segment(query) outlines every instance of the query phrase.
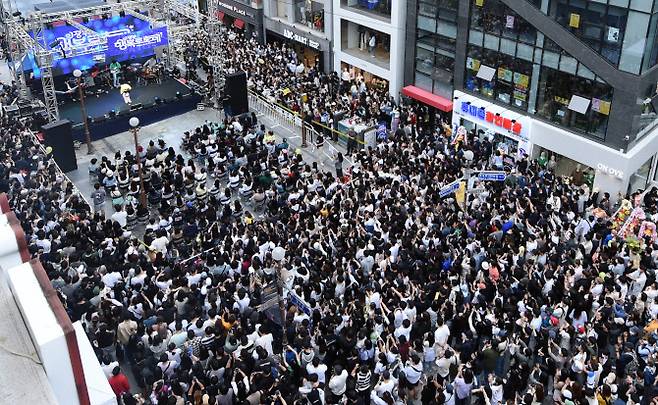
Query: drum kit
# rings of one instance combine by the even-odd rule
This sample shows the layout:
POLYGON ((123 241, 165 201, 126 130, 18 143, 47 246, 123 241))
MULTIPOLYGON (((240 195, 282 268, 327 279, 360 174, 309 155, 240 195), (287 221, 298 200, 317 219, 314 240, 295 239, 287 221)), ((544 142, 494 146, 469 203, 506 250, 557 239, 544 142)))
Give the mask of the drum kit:
POLYGON ((161 63, 157 63, 149 64, 148 62, 144 64, 138 63, 133 63, 125 67, 124 72, 125 80, 129 82, 135 82, 139 85, 146 85, 152 83, 161 83, 164 72, 164 65, 161 63))

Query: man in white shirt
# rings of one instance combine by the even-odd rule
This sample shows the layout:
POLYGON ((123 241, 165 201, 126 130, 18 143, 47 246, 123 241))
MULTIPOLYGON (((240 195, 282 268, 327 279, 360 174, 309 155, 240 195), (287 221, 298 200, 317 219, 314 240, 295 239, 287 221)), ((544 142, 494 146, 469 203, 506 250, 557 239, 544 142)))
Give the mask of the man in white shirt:
POLYGON ((328 384, 329 390, 333 396, 333 400, 329 403, 339 403, 341 399, 345 393, 346 389, 346 383, 348 376, 348 372, 339 365, 335 365, 334 370, 334 374, 331 378, 328 384))
POLYGON ((325 364, 321 364, 318 357, 314 357, 311 363, 307 364, 306 369, 308 375, 315 374, 318 376, 318 383, 325 384, 326 380, 326 372, 328 368, 325 364))
POLYGON ((111 217, 112 220, 118 222, 121 227, 123 228, 126 226, 127 222, 127 215, 126 211, 124 211, 122 207, 118 206, 117 205, 116 210, 116 211, 111 217))
POLYGON ((438 346, 442 348, 446 346, 448 342, 450 335, 450 331, 447 325, 445 325, 441 316, 437 316, 437 322, 436 320, 437 328, 435 334, 435 342, 438 346))
POLYGON ((267 331, 263 325, 258 329, 259 337, 255 341, 255 345, 262 347, 269 353, 267 354, 271 356, 274 354, 272 345, 273 339, 272 334, 267 331))
POLYGON ((389 370, 385 370, 382 374, 379 382, 375 385, 374 390, 379 397, 383 396, 384 392, 392 393, 397 383, 396 379, 391 378, 389 370))

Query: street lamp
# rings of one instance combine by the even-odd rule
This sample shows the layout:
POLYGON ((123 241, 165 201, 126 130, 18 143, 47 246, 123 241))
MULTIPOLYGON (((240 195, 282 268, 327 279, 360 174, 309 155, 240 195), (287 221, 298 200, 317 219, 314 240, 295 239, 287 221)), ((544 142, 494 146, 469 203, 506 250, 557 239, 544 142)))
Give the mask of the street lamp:
POLYGON ((278 302, 283 332, 282 337, 283 353, 287 344, 286 315, 286 310, 285 305, 283 299, 283 281, 281 276, 282 266, 282 262, 285 258, 286 252, 284 248, 280 246, 278 246, 273 249, 272 254, 272 259, 276 262, 275 277, 275 281, 277 288, 278 302))
POLYGON ((140 202, 143 207, 147 207, 146 195, 145 192, 143 174, 142 170, 141 159, 139 151, 138 135, 140 120, 136 117, 131 117, 129 120, 129 125, 131 126, 133 134, 135 146, 135 152, 138 171, 140 182, 140 202))
POLYGON ((75 68, 73 74, 76 79, 78 91, 79 91, 80 103, 82 118, 84 126, 85 136, 85 140, 88 148, 87 153, 92 155, 93 149, 91 142, 86 109, 85 103, 85 99, 82 82, 81 78, 82 74, 81 70, 75 68))

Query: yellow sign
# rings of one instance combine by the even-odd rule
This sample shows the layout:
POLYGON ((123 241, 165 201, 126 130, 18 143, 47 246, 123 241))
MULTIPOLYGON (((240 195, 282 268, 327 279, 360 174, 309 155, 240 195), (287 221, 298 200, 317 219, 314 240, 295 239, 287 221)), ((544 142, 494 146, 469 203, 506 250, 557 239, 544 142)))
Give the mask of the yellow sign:
POLYGON ((455 192, 455 197, 457 204, 464 208, 465 203, 466 189, 466 181, 461 181, 459 187, 455 192))
POLYGON ((554 96, 554 101, 563 105, 565 105, 565 106, 569 104, 569 99, 558 96, 554 96))
POLYGON ((570 15, 569 26, 575 28, 579 28, 580 22, 580 15, 576 13, 571 13, 570 15))

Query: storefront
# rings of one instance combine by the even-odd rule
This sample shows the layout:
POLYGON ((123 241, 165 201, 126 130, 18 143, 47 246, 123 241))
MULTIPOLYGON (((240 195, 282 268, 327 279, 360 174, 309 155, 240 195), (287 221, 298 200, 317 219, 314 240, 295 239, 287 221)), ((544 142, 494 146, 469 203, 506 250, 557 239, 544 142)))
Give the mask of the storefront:
POLYGON ((532 124, 532 119, 515 111, 506 109, 490 102, 455 90, 452 105, 453 112, 452 119, 452 128, 464 127, 468 131, 473 131, 482 139, 487 138, 493 143, 495 148, 505 154, 509 165, 512 165, 515 159, 526 154, 530 156, 532 152, 531 132, 532 124))
POLYGON ((354 80, 358 78, 363 78, 364 81, 369 88, 377 88, 383 91, 388 91, 389 85, 389 81, 376 75, 355 66, 353 66, 345 62, 341 62, 341 72, 347 69, 350 75, 351 80, 354 80))
POLYGON ((233 0, 217 0, 219 12, 216 17, 225 25, 232 27, 238 30, 242 30, 247 37, 254 36, 259 42, 263 42, 263 10, 252 8, 246 5, 233 0))
POLYGON ((307 68, 315 66, 320 70, 326 73, 330 72, 332 69, 331 41, 317 35, 312 30, 304 31, 292 26, 284 24, 279 21, 265 18, 264 23, 265 27, 266 39, 267 43, 278 42, 284 42, 292 46, 301 60, 307 68))
POLYGON ((658 134, 649 134, 627 152, 620 150, 613 149, 582 136, 552 125, 543 121, 533 120, 532 129, 532 141, 535 147, 534 157, 539 157, 539 152, 544 151, 556 154, 560 165, 560 160, 565 158, 590 168, 594 171, 593 187, 610 193, 612 201, 616 201, 619 194, 623 195, 646 189, 649 185, 658 184, 658 157, 655 153, 658 149, 658 134))

